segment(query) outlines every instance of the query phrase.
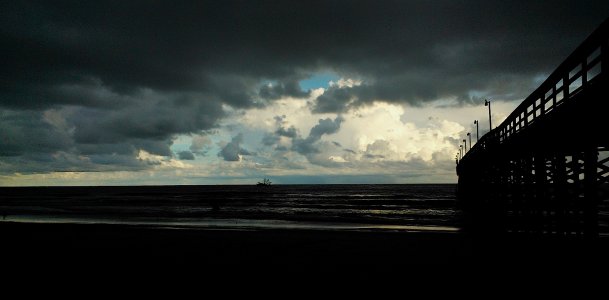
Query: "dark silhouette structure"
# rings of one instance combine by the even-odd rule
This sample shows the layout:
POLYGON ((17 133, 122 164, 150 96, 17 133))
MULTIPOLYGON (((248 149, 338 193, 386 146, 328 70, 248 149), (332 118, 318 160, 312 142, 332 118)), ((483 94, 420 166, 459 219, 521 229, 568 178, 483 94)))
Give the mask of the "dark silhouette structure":
POLYGON ((609 19, 607 19, 529 96, 512 112, 502 124, 485 135, 457 163, 459 202, 474 230, 494 230, 561 235, 580 235, 597 237, 599 228, 598 215, 599 203, 608 197, 609 169, 609 115, 606 110, 609 100, 609 19))

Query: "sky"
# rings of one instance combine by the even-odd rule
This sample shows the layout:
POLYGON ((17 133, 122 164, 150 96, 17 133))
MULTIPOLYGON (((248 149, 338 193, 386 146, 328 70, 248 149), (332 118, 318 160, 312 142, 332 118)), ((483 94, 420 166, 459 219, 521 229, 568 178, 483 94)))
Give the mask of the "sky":
POLYGON ((230 1, 2 1, 0 8, 0 186, 43 185, 113 185, 252 184, 266 177, 279 184, 332 183, 456 183, 455 156, 468 131, 476 141, 474 120, 480 120, 480 137, 488 131, 488 111, 483 99, 491 99, 493 125, 497 125, 553 71, 603 20, 609 16, 609 1, 601 1, 230 1))

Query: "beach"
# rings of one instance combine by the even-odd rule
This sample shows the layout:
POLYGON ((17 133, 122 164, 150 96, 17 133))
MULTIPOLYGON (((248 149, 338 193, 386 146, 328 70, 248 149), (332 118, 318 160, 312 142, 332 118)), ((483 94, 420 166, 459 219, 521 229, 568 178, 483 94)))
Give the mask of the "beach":
POLYGON ((217 279, 227 276, 236 276, 241 279, 258 280, 269 278, 276 280, 323 278, 337 280, 390 280, 435 277, 445 279, 456 276, 455 280, 466 273, 503 275, 513 272, 523 272, 519 276, 531 276, 535 274, 556 275, 566 271, 579 273, 590 268, 599 269, 609 265, 606 257, 608 240, 600 239, 591 242, 543 237, 482 237, 464 233, 429 232, 323 230, 222 230, 187 228, 164 228, 144 226, 98 224, 42 224, 1 222, 3 270, 35 272, 67 271, 71 274, 83 274, 88 276, 138 274, 166 276, 174 273, 194 272, 198 277, 217 279))
POLYGON ((468 256, 471 250, 466 239, 455 233, 427 232, 323 230, 276 229, 254 230, 209 229, 97 224, 47 224, 2 222, 0 226, 3 237, 4 250, 12 257, 28 258, 24 263, 41 264, 76 264, 83 259, 94 265, 114 265, 131 264, 144 266, 157 264, 188 265, 261 265, 276 266, 301 265, 336 266, 349 264, 389 268, 393 265, 418 264, 427 265, 453 263, 468 256))
POLYGON ((568 236, 470 232, 462 228, 459 210, 455 208, 454 185, 320 185, 316 186, 274 186, 267 190, 248 186, 229 186, 4 188, 0 208, 6 216, 0 222, 0 255, 3 259, 0 268, 9 274, 38 275, 44 280, 62 278, 67 274, 76 280, 119 278, 128 281, 154 277, 169 279, 180 275, 225 285, 227 278, 235 282, 255 282, 262 283, 322 281, 326 283, 360 281, 394 282, 447 281, 459 280, 476 282, 514 274, 512 278, 546 278, 563 274, 585 274, 590 269, 602 269, 608 265, 609 242, 605 236, 590 240, 574 235, 568 236), (217 211, 209 204, 219 202, 217 211))

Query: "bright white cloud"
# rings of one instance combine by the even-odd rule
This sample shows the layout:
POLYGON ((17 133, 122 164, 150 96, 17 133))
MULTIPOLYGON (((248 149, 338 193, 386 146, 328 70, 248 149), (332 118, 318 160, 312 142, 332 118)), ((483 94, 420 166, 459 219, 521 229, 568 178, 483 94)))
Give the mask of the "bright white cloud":
POLYGON ((454 147, 448 138, 458 138, 459 134, 464 130, 463 126, 453 121, 443 120, 427 116, 427 122, 420 124, 415 124, 421 120, 406 121, 409 119, 403 117, 408 110, 417 112, 417 108, 405 108, 399 105, 383 103, 374 103, 373 105, 356 110, 344 115, 346 120, 341 130, 334 139, 346 148, 354 150, 362 154, 362 158, 366 158, 365 154, 376 155, 376 159, 396 161, 408 161, 414 159, 421 159, 428 162, 432 160, 434 153, 443 152, 454 147))
MULTIPOLYGON (((253 160, 263 158, 263 162, 253 167, 263 167, 269 171, 284 174, 338 174, 377 173, 381 174, 405 172, 428 172, 433 178, 435 171, 432 169, 443 165, 446 174, 454 176, 453 159, 458 140, 465 134, 467 125, 460 122, 454 116, 438 114, 438 108, 428 107, 411 107, 381 102, 377 102, 339 115, 343 120, 340 125, 340 129, 335 133, 322 135, 315 148, 320 152, 308 155, 306 159, 292 150, 294 140, 282 135, 266 141, 276 142, 259 153, 253 160), (404 164, 410 164, 407 170, 403 170, 404 164)), ((311 114, 310 109, 311 101, 323 93, 325 89, 314 90, 309 99, 299 99, 287 98, 281 99, 266 107, 247 111, 238 119, 241 126, 239 130, 246 129, 261 136, 276 133, 281 127, 284 135, 290 127, 295 129, 301 139, 305 139, 312 128, 322 120, 338 118, 337 114, 311 114)), ((361 82, 348 79, 339 79, 334 85, 360 84, 361 82)), ((440 181, 452 181, 444 176, 440 181)))
POLYGON ((340 79, 336 81, 337 82, 331 81, 329 83, 330 88, 331 87, 335 86, 339 88, 349 87, 350 88, 356 86, 358 86, 362 84, 362 81, 360 80, 351 79, 347 78, 340 78, 340 79))

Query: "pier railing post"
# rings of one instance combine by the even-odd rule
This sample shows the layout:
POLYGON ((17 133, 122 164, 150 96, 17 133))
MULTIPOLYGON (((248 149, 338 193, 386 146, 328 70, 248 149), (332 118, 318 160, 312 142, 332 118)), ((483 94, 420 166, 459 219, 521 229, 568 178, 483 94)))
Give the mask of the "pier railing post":
POLYGON ((542 207, 545 197, 546 181, 546 161, 545 156, 541 154, 537 154, 534 158, 535 182, 535 195, 531 207, 532 211, 533 225, 532 231, 538 233, 543 233, 543 224, 542 220, 543 216, 542 207))
POLYGON ((552 199, 547 200, 556 202, 546 206, 548 209, 548 213, 551 213, 550 207, 554 207, 553 225, 555 227, 550 229, 554 232, 560 235, 570 234, 572 228, 569 227, 568 216, 569 216, 567 203, 569 196, 565 153, 557 153, 554 158, 553 165, 553 174, 554 196, 552 199))
POLYGON ((586 150, 584 154, 584 236, 588 238, 593 238, 598 237, 598 193, 597 174, 598 152, 596 148, 586 150))

